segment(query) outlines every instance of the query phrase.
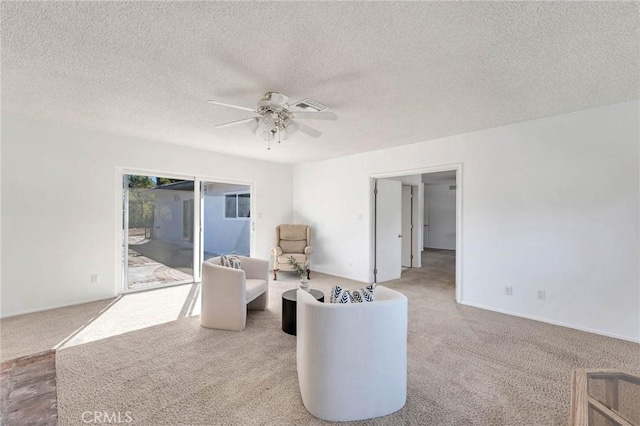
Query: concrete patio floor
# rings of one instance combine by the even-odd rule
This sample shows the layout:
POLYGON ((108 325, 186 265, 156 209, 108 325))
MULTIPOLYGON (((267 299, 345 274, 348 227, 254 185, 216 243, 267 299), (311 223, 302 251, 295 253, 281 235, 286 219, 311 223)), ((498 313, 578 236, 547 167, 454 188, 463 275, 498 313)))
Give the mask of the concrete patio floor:
POLYGON ((135 235, 129 238, 128 263, 128 289, 137 289, 148 288, 162 284, 194 281, 191 273, 193 269, 193 248, 185 247, 155 239, 141 239, 135 235))

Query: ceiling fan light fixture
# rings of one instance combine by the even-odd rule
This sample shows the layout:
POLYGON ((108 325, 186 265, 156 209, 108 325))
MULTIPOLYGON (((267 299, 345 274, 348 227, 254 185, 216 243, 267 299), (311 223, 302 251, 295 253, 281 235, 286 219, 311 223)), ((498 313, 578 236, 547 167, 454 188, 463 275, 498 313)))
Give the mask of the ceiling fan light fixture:
POLYGON ((260 137, 266 141, 272 141, 275 139, 274 132, 273 132, 269 130, 260 129, 259 133, 258 134, 260 137))
POLYGON ((267 131, 271 131, 274 127, 275 123, 273 118, 269 115, 267 114, 259 118, 259 126, 262 130, 267 131))

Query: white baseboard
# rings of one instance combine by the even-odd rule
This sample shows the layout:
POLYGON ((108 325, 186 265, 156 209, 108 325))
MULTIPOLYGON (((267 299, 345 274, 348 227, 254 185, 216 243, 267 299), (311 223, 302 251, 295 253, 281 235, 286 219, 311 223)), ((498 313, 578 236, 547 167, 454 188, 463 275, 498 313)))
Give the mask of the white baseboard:
POLYGON ((635 343, 640 343, 640 339, 608 332, 604 331, 562 322, 516 312, 498 308, 491 307, 470 302, 462 301, 461 304, 482 309, 514 316, 541 322, 564 327, 600 335, 610 337, 635 343))
POLYGON ((0 315, 0 319, 8 318, 22 315, 40 312, 56 309, 62 308, 94 302, 114 299, 118 296, 113 296, 113 297, 93 299, 84 300, 71 303, 64 304, 51 306, 47 307, 33 309, 21 311, 14 313, 4 315, 0 315))

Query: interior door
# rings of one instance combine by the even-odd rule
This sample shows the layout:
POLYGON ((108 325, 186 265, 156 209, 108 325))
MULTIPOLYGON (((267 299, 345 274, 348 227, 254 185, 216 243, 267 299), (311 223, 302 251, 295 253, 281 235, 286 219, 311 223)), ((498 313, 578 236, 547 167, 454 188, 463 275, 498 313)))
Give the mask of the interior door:
POLYGON ((383 282, 401 278, 401 246, 402 240, 401 227, 402 223, 401 216, 402 188, 401 182, 392 180, 378 179, 376 183, 377 192, 376 197, 376 222, 375 226, 376 234, 375 242, 376 252, 376 282, 383 282))
POLYGON ((401 265, 408 268, 412 266, 412 190, 411 186, 403 185, 402 190, 401 225, 402 232, 401 233, 402 237, 401 242, 401 265))

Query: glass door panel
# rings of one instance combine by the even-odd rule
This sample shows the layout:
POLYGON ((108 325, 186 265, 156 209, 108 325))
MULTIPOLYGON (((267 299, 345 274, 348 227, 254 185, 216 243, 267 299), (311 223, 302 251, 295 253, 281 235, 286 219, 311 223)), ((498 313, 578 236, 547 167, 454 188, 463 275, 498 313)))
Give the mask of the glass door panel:
POLYGON ((132 175, 124 175, 124 227, 125 235, 124 254, 125 278, 124 290, 135 290, 151 288, 163 285, 194 282, 194 181, 156 176, 132 175))

